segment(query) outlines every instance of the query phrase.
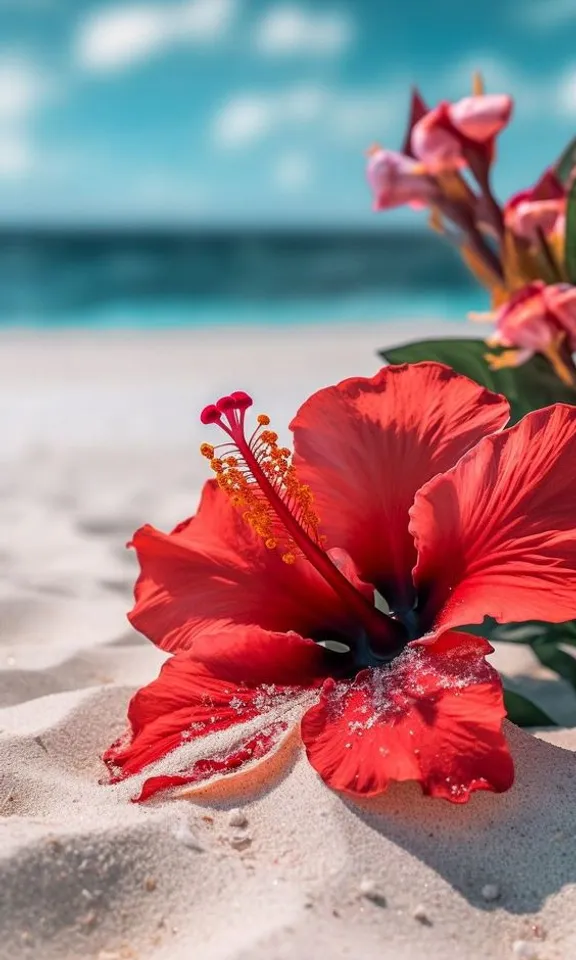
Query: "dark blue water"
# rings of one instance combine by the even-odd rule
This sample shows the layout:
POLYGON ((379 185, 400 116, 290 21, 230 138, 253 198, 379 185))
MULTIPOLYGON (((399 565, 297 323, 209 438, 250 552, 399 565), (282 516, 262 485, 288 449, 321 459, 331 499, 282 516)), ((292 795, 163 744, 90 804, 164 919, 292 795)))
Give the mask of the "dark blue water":
POLYGON ((296 231, 192 231, 14 230, 0 232, 0 325, 126 325, 165 326, 239 322, 276 323, 339 322, 429 316, 463 320, 468 310, 481 309, 486 305, 453 250, 432 234, 404 232, 296 231))

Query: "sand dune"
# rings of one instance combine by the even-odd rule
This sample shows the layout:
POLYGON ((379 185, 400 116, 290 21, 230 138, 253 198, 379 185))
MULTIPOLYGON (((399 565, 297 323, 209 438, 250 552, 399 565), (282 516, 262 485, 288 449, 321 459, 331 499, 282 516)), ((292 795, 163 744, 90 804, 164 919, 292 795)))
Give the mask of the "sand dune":
MULTIPOLYGON (((193 512, 204 475, 196 410, 224 389, 249 389, 281 426, 310 389, 352 373, 370 373, 378 367, 372 353, 383 332, 363 327, 353 334, 334 331, 327 350, 326 331, 311 331, 302 352, 297 332, 277 333, 265 341, 256 333, 45 336, 33 339, 6 335, 0 345, 0 425, 5 442, 0 475, 0 931, 0 958, 206 960, 312 960, 319 957, 377 960, 530 958, 571 960, 576 954, 576 731, 563 729, 536 738, 509 725, 508 733, 517 765, 517 783, 507 796, 478 795, 464 808, 422 799, 415 786, 394 787, 379 803, 353 804, 327 791, 300 755, 293 752, 264 786, 256 776, 198 799, 132 805, 129 787, 100 787, 102 750, 123 730, 128 699, 136 687, 154 677, 164 657, 126 624, 136 564, 123 543, 144 520, 166 528, 193 512)), ((549 679, 533 664, 505 648, 497 652, 507 671, 549 691, 549 679)), ((398 331, 396 339, 406 339, 414 329, 398 331)))

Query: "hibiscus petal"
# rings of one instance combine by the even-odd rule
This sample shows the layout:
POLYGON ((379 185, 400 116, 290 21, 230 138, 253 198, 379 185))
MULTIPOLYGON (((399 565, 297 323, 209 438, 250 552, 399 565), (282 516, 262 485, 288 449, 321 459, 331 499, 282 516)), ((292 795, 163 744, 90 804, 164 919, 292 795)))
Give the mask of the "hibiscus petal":
POLYGON ((504 426, 509 416, 508 402, 441 364, 427 362, 385 368, 372 378, 349 379, 315 394, 301 407, 291 425, 295 441, 295 461, 300 477, 312 486, 323 532, 330 543, 346 549, 358 566, 361 578, 374 584, 393 608, 411 608, 413 600, 411 573, 417 555, 408 528, 408 512, 418 488, 436 474, 451 467, 481 437, 504 426))
MULTIPOLYGON (((136 532, 132 541, 142 570, 135 589, 135 605, 128 617, 133 626, 166 651, 187 650, 201 633, 256 624, 266 630, 293 630, 310 636, 324 629, 344 630, 350 618, 332 589, 304 558, 291 565, 283 563, 277 550, 267 550, 261 539, 254 534, 214 481, 209 481, 204 488, 199 510, 195 517, 181 524, 169 535, 147 525, 136 532)), ((336 560, 347 576, 365 593, 366 589, 358 582, 351 561, 341 551, 336 560)))
POLYGON ((334 789, 358 796, 368 797, 383 793, 391 781, 417 780, 425 794, 459 803, 466 802, 475 790, 505 791, 513 783, 513 766, 501 728, 505 712, 499 675, 483 658, 492 649, 484 639, 461 633, 447 633, 429 645, 413 644, 389 666, 363 671, 350 686, 326 681, 319 703, 307 711, 302 720, 301 729, 309 760, 325 782, 334 789))
POLYGON ((169 658, 162 668, 158 678, 137 692, 129 706, 130 731, 107 750, 103 759, 109 768, 111 783, 136 776, 141 789, 137 799, 142 800, 161 790, 186 784, 200 784, 216 776, 234 772, 266 756, 279 745, 299 721, 304 704, 308 704, 314 687, 320 685, 327 654, 319 645, 292 635, 275 635, 253 630, 232 638, 226 633, 215 645, 213 636, 200 641, 194 659, 183 652, 169 658))
POLYGON ((453 470, 430 481, 417 495, 411 513, 411 528, 418 550, 418 561, 414 572, 424 628, 444 629, 480 622, 488 615, 501 622, 535 619, 561 623, 576 616, 576 516, 574 505, 576 482, 576 407, 560 404, 530 413, 511 429, 483 440, 453 470))

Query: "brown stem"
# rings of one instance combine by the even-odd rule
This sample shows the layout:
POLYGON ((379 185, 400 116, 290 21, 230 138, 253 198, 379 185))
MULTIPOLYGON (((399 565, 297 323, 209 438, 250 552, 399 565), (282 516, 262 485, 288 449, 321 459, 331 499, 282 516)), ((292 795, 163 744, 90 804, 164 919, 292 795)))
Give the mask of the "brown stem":
POLYGON ((465 150, 465 156, 470 169, 476 180, 479 186, 488 211, 491 216, 493 221, 493 225, 496 230, 501 241, 504 237, 505 225, 502 211, 492 192, 490 181, 490 162, 480 150, 470 148, 465 150))
POLYGON ((479 183, 489 212, 492 216, 493 224, 501 241, 504 237, 505 227, 503 214, 501 209, 492 192, 489 180, 489 175, 487 174, 483 183, 479 183))
POLYGON ((499 282, 504 283, 505 279, 501 263, 497 255, 490 247, 476 224, 473 208, 445 200, 439 207, 442 213, 456 225, 466 236, 470 247, 494 275, 499 282))
POLYGON ((501 282, 505 284, 505 277, 502 265, 500 260, 494 251, 490 248, 475 222, 471 221, 467 226, 467 230, 471 247, 478 255, 482 257, 486 264, 496 275, 501 282))

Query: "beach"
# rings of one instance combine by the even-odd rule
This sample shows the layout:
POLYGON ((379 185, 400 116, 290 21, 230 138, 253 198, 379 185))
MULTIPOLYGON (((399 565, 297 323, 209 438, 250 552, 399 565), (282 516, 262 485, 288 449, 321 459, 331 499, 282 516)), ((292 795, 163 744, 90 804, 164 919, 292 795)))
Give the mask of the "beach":
POLYGON ((549 676, 525 647, 505 643, 494 660, 521 689, 533 691, 560 726, 535 736, 506 724, 518 778, 507 795, 477 794, 463 807, 425 799, 414 785, 394 785, 381 800, 356 804, 328 791, 293 744, 265 774, 191 798, 133 805, 130 784, 103 787, 101 753, 124 730, 127 704, 136 688, 154 678, 165 656, 127 623, 137 565, 125 542, 146 521, 166 531, 193 513, 208 470, 197 448, 208 436, 197 415, 204 405, 233 390, 246 390, 282 436, 297 407, 314 390, 349 376, 372 375, 379 367, 376 348, 420 337, 482 335, 482 327, 405 323, 395 325, 252 327, 151 331, 5 331, 0 336, 0 507, 3 530, 0 554, 0 958, 202 960, 416 960, 424 955, 433 960, 572 960, 576 952, 576 730, 565 727, 574 710, 574 691, 549 676))

